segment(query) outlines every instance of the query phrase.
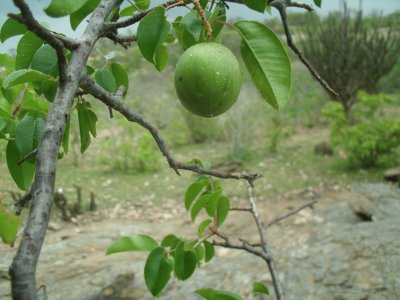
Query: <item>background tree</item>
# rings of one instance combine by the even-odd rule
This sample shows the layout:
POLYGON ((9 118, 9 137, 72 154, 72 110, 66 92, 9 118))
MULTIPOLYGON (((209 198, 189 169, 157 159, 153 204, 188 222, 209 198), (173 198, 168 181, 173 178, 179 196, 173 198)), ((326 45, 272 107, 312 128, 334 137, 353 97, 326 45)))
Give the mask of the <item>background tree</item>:
POLYGON ((330 94, 332 100, 340 102, 344 109, 346 116, 350 118, 352 106, 357 102, 357 93, 362 90, 371 93, 377 93, 379 80, 389 73, 396 65, 399 59, 400 37, 398 33, 398 21, 394 18, 384 18, 377 15, 366 20, 361 10, 355 12, 349 9, 343 1, 341 11, 333 13, 321 20, 316 19, 301 29, 302 45, 305 55, 315 67, 318 72, 339 95, 330 94))

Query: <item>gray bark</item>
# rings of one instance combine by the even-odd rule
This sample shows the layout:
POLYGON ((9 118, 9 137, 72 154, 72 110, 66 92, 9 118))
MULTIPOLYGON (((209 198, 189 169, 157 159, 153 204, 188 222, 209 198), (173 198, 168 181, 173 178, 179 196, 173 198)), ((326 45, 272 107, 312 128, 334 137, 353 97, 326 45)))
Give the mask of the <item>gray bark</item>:
POLYGON ((57 157, 61 141, 72 103, 79 85, 79 78, 86 73, 86 66, 87 60, 102 28, 106 18, 111 12, 118 0, 103 0, 94 12, 84 33, 79 40, 79 46, 74 50, 71 62, 67 69, 65 81, 60 83, 52 106, 47 117, 45 130, 38 148, 36 163, 36 172, 32 188, 32 203, 27 223, 16 255, 10 268, 10 274, 12 281, 12 293, 13 299, 37 299, 36 275, 36 267, 48 225, 51 207, 52 206, 56 172, 57 157))

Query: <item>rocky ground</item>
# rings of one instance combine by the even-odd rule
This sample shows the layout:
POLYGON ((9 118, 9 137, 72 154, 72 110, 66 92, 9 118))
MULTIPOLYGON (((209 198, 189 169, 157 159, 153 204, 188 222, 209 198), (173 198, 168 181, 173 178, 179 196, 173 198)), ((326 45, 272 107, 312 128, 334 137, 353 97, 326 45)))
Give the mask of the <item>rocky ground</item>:
MULTIPOLYGON (((267 238, 278 267, 287 299, 359 300, 363 299, 374 300, 400 299, 400 189, 385 184, 357 184, 349 188, 339 187, 289 192, 280 201, 258 197, 259 214, 267 221, 313 199, 319 200, 314 209, 307 209, 268 229, 267 238)), ((118 205, 112 209, 85 215, 71 223, 58 221, 51 224, 40 259, 37 282, 46 286, 48 299, 82 299, 86 300, 115 299, 152 299, 144 284, 143 271, 145 255, 140 253, 128 253, 105 256, 105 250, 115 239, 126 235, 130 236, 141 233, 149 234, 160 239, 167 234, 173 232, 182 236, 195 237, 195 229, 191 224, 188 216, 179 205, 172 201, 156 207, 145 203, 133 206, 118 205)), ((217 250, 216 258, 196 271, 193 277, 185 282, 171 281, 160 299, 199 299, 193 292, 199 288, 209 287, 238 292, 246 299, 261 299, 251 293, 252 281, 264 281, 272 289, 270 278, 263 260, 240 251, 221 248, 217 250)), ((256 241, 257 233, 250 216, 239 212, 232 212, 223 230, 234 238, 240 236, 256 241)), ((1 245, 0 250, 0 299, 10 299, 10 285, 7 270, 16 249, 1 245)), ((238 206, 246 204, 241 201, 238 206)), ((274 299, 272 294, 268 299, 274 299)))

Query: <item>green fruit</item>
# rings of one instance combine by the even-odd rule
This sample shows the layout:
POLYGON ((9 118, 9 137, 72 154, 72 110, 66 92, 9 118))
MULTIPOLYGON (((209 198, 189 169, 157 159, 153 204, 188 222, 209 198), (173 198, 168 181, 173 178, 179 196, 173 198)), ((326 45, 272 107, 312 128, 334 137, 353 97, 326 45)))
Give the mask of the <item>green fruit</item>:
POLYGON ((227 111, 236 101, 240 91, 241 81, 241 76, 239 64, 233 53, 223 45, 215 43, 202 43, 193 46, 186 50, 180 58, 176 66, 175 79, 175 85, 178 97, 185 108, 197 115, 204 117, 213 117, 221 114, 227 111))

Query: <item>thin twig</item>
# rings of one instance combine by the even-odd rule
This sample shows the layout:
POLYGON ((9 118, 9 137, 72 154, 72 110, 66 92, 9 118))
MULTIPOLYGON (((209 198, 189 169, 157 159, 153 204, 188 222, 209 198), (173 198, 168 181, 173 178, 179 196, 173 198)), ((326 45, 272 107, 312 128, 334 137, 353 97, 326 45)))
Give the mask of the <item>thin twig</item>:
POLYGON ((266 224, 263 224, 263 228, 265 229, 271 226, 296 214, 302 210, 306 208, 311 207, 312 208, 318 201, 316 200, 314 200, 301 206, 295 209, 290 211, 287 213, 276 218, 272 220, 266 224))
POLYGON ((24 196, 20 198, 16 201, 15 200, 14 206, 16 210, 16 215, 20 215, 21 214, 24 207, 32 198, 32 193, 30 189, 24 196))
POLYGON ((231 211, 243 211, 252 212, 251 208, 237 208, 233 207, 235 208, 230 208, 231 211))
POLYGON ((142 118, 143 117, 133 112, 129 109, 121 98, 106 91, 93 80, 90 76, 86 75, 81 80, 81 88, 89 93, 96 98, 103 102, 103 103, 124 115, 127 120, 137 123, 150 132, 157 144, 161 152, 166 158, 170 167, 180 176, 179 170, 188 170, 200 174, 204 174, 225 179, 245 179, 250 185, 254 186, 254 181, 262 177, 262 175, 257 173, 227 173, 201 167, 196 164, 183 163, 176 160, 172 155, 166 146, 157 129, 150 123, 142 118))
POLYGON ((37 149, 35 149, 33 150, 23 157, 17 162, 17 165, 20 165, 28 159, 33 156, 37 153, 37 149))

